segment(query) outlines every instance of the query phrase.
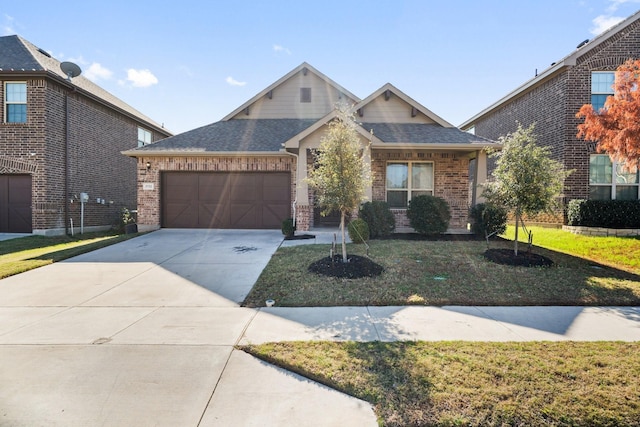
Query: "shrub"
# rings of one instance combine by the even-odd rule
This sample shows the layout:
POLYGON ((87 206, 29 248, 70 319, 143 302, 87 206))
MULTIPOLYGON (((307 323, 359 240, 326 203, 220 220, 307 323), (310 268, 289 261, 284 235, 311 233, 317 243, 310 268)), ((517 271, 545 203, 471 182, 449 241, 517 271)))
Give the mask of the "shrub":
POLYGON ((472 207, 470 211, 471 231, 475 234, 482 237, 487 237, 492 235, 505 233, 508 213, 504 207, 498 205, 487 203, 481 203, 472 207))
POLYGON ((640 228, 640 201, 634 200, 584 200, 574 199, 569 202, 567 212, 568 225, 575 226, 582 226, 625 229, 623 228, 640 228))
POLYGON ((391 234, 395 229, 395 218, 388 205, 387 202, 381 201, 365 202, 360 208, 358 216, 366 222, 369 228, 370 236, 373 239, 391 234))
POLYGON ((281 230, 283 235, 287 237, 292 237, 296 231, 296 227, 294 225, 293 218, 286 218, 282 223, 281 230))
POLYGON ((447 230, 451 216, 447 202, 443 199, 438 197, 427 195, 422 195, 414 198, 410 201, 407 211, 407 216, 409 220, 411 227, 415 229, 418 233, 425 234, 437 234, 445 232, 447 230))
POLYGON ((367 222, 359 218, 349 221, 348 228, 348 233, 350 238, 353 243, 362 243, 369 240, 369 228, 367 222))

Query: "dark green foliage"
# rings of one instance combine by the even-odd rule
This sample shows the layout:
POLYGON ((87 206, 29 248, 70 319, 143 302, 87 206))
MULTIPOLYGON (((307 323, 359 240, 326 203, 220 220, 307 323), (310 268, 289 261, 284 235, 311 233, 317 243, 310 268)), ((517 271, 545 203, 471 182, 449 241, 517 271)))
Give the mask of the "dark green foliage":
POLYGON ((486 203, 481 203, 472 207, 470 211, 471 231, 478 236, 485 237, 504 233, 506 229, 507 219, 507 211, 505 208, 498 205, 486 203))
POLYGON ((291 218, 287 218, 282 222, 281 231, 282 229, 282 234, 286 236, 287 237, 291 237, 294 235, 296 228, 294 225, 293 219, 291 218))
POLYGON ((385 236, 391 234, 395 229, 395 218, 389 207, 388 203, 384 201, 365 202, 360 208, 358 216, 366 222, 369 227, 370 237, 374 239, 381 236, 385 236))
POLYGON ((369 240, 370 235, 370 231, 367 222, 362 219, 358 218, 349 222, 348 227, 348 233, 350 238, 353 243, 362 243, 369 240))
POLYGON ((407 216, 410 222, 411 227, 415 229, 418 233, 425 234, 437 234, 446 232, 451 218, 450 211, 447 202, 443 199, 438 197, 427 195, 422 195, 414 198, 410 201, 407 211, 407 216))
POLYGON ((569 202, 567 214, 568 225, 573 226, 583 226, 624 229, 625 228, 640 228, 640 201, 634 200, 584 200, 574 199, 569 202))

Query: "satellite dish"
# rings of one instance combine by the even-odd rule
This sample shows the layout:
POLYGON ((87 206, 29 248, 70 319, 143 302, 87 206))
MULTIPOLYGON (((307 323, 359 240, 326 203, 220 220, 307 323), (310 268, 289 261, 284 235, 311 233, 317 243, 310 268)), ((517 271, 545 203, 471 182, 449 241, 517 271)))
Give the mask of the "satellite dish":
POLYGON ((71 81, 71 79, 80 75, 81 74, 81 70, 79 66, 74 63, 70 62, 62 62, 60 65, 61 70, 64 72, 67 77, 67 81, 71 81))

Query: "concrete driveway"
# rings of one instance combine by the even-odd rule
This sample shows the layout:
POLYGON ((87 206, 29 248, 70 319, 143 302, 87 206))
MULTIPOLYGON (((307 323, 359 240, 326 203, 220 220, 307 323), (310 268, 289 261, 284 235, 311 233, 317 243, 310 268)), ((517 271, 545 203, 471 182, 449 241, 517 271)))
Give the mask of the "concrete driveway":
POLYGON ((163 230, 0 281, 0 425, 22 426, 45 425, 83 426, 94 425, 125 426, 184 426, 377 425, 370 405, 259 361, 234 348, 259 310, 238 307, 283 239, 280 231, 163 230))

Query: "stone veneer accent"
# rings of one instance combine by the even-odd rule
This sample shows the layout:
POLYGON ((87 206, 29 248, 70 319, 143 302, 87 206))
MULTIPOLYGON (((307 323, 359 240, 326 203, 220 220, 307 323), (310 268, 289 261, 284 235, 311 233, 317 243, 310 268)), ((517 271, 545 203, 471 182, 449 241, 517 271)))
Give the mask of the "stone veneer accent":
POLYGON ((575 226, 569 226, 565 225, 561 228, 565 231, 568 231, 574 234, 582 235, 595 236, 627 237, 632 236, 640 236, 640 229, 615 229, 595 227, 575 226))

